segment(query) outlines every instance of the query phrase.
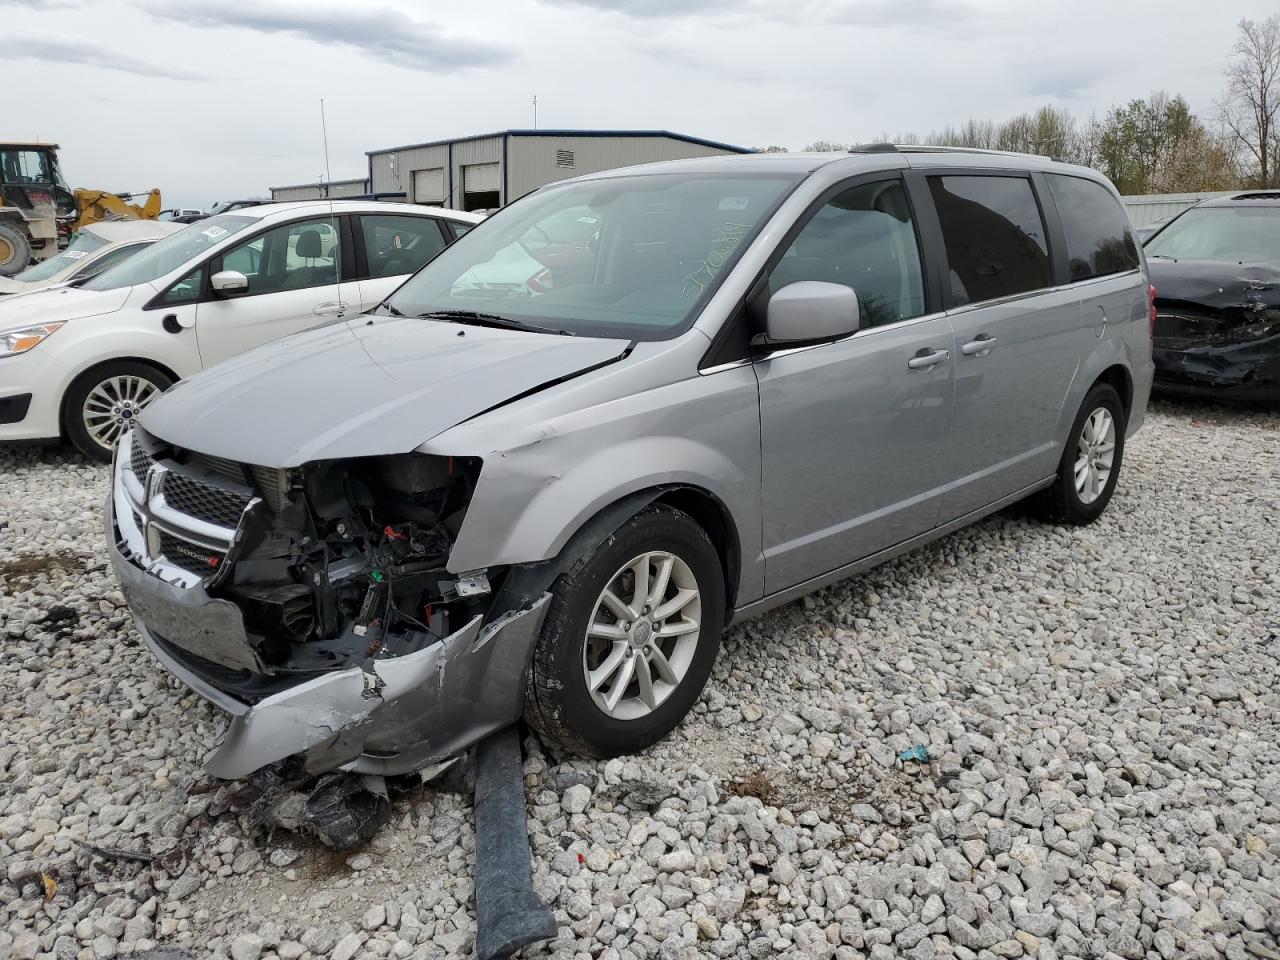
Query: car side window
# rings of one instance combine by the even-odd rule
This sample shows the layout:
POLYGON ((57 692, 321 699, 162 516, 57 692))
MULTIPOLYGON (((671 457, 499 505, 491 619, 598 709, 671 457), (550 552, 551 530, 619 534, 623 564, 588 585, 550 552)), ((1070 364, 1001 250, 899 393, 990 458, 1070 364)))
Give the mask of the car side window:
POLYGON ((337 224, 330 217, 284 224, 231 248, 221 256, 220 270, 235 270, 245 275, 248 280, 247 295, 268 294, 335 284, 339 281, 340 245, 337 224))
POLYGON ((959 305, 997 299, 1051 286, 1052 282, 1046 230, 1030 181, 1022 177, 983 175, 929 176, 930 189, 941 226, 950 272, 950 286, 954 304, 959 305))
POLYGON ((222 270, 232 270, 242 273, 248 278, 259 274, 265 238, 265 235, 238 247, 223 256, 222 265, 222 270))
POLYGON ((200 265, 172 285, 160 298, 160 302, 166 305, 176 305, 196 302, 199 298, 201 293, 204 266, 200 265))
POLYGON ((474 226, 473 224, 450 220, 448 221, 443 221, 453 239, 457 239, 466 233, 474 226))
POLYGON ((399 276, 414 273, 443 249, 446 241, 436 220, 429 217, 362 215, 360 221, 370 278, 399 276))
POLYGON ((1071 281, 1078 281, 1138 269, 1140 260, 1127 215, 1117 200, 1102 185, 1084 178, 1050 173, 1046 179, 1063 224, 1071 281))
POLYGON ((822 206, 791 243, 769 277, 770 293, 797 281, 820 281, 846 285, 858 295, 861 328, 874 327, 922 315, 925 311, 922 268, 917 235, 905 189, 899 179, 861 184, 844 191, 822 206))

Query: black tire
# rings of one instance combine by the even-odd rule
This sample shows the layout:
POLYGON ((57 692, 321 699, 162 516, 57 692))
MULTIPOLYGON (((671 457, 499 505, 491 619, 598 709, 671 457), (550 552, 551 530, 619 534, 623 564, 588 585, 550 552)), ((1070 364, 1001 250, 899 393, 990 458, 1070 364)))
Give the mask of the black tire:
POLYGON ((28 267, 31 255, 30 239, 20 230, 10 223, 0 222, 0 277, 12 277, 28 267))
POLYGON ((1053 485, 1041 493, 1035 502, 1036 512, 1045 520, 1073 525, 1087 525, 1097 519, 1105 510, 1113 494, 1123 463, 1125 435, 1127 419, 1120 397, 1111 385, 1097 382, 1087 393, 1071 429, 1053 485), (1095 499, 1087 503, 1080 497, 1075 480, 1075 469, 1086 421, 1099 409, 1105 409, 1111 416, 1114 426, 1114 451, 1109 475, 1103 487, 1095 499))
POLYGON ((711 672, 718 652, 725 616, 725 584, 718 554, 705 532, 689 515, 664 505, 649 506, 621 526, 590 555, 576 560, 554 583, 548 611, 527 678, 524 718, 548 744, 565 752, 605 758, 640 751, 663 737, 678 725, 697 700, 711 672), (648 551, 667 551, 684 562, 693 576, 700 594, 701 622, 694 651, 686 671, 669 695, 644 717, 623 720, 612 717, 591 698, 584 669, 587 631, 598 598, 624 565, 648 551))
MULTIPOLYGON (((66 436, 86 456, 102 462, 109 462, 114 444, 105 447, 90 433, 84 422, 83 409, 88 396, 99 385, 115 377, 135 377, 147 382, 162 392, 173 384, 173 378, 154 365, 140 361, 131 360, 108 361, 84 372, 69 387, 63 401, 63 425, 66 436)), ((137 414, 133 410, 129 419, 137 414)))

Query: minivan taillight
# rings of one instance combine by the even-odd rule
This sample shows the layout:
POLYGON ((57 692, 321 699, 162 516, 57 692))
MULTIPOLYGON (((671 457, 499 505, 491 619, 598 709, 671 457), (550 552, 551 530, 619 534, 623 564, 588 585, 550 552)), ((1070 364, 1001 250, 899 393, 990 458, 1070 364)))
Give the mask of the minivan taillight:
POLYGON ((1149 284, 1149 314, 1150 336, 1154 338, 1157 317, 1156 300, 1157 292, 1154 284, 1149 284))

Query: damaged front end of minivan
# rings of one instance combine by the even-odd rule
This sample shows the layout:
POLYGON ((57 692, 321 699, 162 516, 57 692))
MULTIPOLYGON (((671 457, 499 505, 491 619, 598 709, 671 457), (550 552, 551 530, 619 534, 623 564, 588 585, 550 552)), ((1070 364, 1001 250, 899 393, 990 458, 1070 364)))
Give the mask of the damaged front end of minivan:
POLYGON ((405 454, 316 461, 289 470, 254 466, 183 450, 135 428, 123 438, 116 452, 106 526, 113 564, 143 641, 169 670, 232 717, 230 728, 205 765, 216 776, 235 779, 287 757, 300 757, 310 774, 340 769, 383 776, 409 772, 453 755, 520 717, 524 677, 548 599, 515 570, 483 570, 450 574, 447 561, 482 467, 478 459, 405 454))

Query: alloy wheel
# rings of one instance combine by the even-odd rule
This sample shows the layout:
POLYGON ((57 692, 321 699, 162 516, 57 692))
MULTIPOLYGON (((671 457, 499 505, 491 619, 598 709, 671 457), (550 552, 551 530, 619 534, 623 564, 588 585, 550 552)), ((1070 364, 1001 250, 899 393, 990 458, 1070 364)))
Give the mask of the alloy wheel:
POLYGON ((1115 440, 1115 421, 1110 411, 1105 407, 1098 407, 1092 411, 1082 427, 1077 449, 1077 456, 1074 468, 1074 478, 1076 491, 1081 503, 1087 505, 1095 502, 1105 489, 1111 475, 1116 447, 1115 440))
POLYGON ((88 394, 84 402, 81 413, 84 427, 91 438, 105 449, 111 449, 124 431, 136 420, 141 411, 159 395, 160 389, 156 384, 142 377, 131 375, 112 376, 97 384, 88 394))
POLYGON ((702 623, 701 592, 690 566, 679 557, 667 551, 651 551, 634 558, 613 576, 596 601, 585 637, 583 667, 588 690, 597 707, 614 720, 635 720, 651 714, 675 691, 687 673, 697 650, 702 623))

